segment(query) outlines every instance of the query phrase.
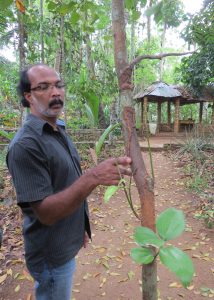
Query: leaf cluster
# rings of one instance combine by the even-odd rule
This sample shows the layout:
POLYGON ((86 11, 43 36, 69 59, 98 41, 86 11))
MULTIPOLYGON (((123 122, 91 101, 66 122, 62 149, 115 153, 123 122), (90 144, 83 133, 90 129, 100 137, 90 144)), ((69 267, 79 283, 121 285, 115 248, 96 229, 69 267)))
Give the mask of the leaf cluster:
POLYGON ((182 35, 185 40, 190 44, 197 45, 198 51, 191 56, 187 58, 182 58, 182 64, 180 69, 182 81, 190 87, 195 91, 196 95, 200 95, 201 92, 204 86, 214 82, 214 54, 213 50, 214 46, 214 5, 213 1, 208 1, 207 5, 201 10, 199 14, 192 17, 186 29, 182 35))
POLYGON ((183 212, 179 210, 173 208, 169 208, 163 212, 159 215, 156 221, 157 235, 150 229, 146 227, 136 227, 134 235, 134 240, 142 247, 138 248, 131 249, 131 256, 136 263, 143 264, 147 264, 152 263, 155 258, 159 255, 161 262, 173 272, 174 272, 181 281, 184 287, 187 287, 190 283, 193 277, 194 271, 194 267, 191 260, 188 255, 178 248, 171 245, 166 244, 168 241, 177 237, 182 233, 185 228, 185 222, 183 212), (156 255, 152 249, 155 248, 158 252, 156 255))

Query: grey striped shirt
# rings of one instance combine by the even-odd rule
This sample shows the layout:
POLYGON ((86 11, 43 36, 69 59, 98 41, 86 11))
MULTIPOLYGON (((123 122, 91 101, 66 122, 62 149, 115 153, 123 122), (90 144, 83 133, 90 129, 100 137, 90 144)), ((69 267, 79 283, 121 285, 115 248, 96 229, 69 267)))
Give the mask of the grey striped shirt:
POLYGON ((88 211, 86 201, 71 215, 51 226, 47 226, 40 223, 29 204, 30 202, 39 201, 50 195, 58 192, 64 189, 74 182, 81 175, 80 160, 74 145, 63 129, 59 128, 58 132, 53 131, 52 127, 45 121, 31 114, 29 114, 25 123, 22 128, 18 131, 10 145, 7 156, 7 164, 13 180, 16 191, 17 201, 23 212, 24 216, 23 230, 25 245, 25 252, 26 262, 29 269, 36 272, 42 271, 44 263, 48 264, 54 267, 64 264, 76 255, 83 244, 84 233, 86 229, 90 236, 90 227, 88 217, 88 211))

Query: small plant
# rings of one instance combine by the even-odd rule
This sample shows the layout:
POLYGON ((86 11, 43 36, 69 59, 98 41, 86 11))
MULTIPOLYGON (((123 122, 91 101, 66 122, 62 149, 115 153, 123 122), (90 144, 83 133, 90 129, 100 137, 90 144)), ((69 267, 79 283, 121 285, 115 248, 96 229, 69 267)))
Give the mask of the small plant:
POLYGON ((214 200, 212 199, 206 199, 208 200, 203 202, 205 203, 202 203, 200 209, 195 215, 196 218, 204 220, 205 223, 208 228, 213 228, 214 226, 214 200))
POLYGON ((190 283, 193 277, 194 271, 194 267, 192 262, 188 255, 178 248, 167 244, 168 241, 173 239, 177 237, 184 231, 185 227, 185 222, 183 212, 179 210, 173 208, 169 208, 163 212, 159 215, 156 221, 157 235, 153 231, 146 227, 136 227, 134 235, 134 239, 141 248, 134 248, 131 252, 131 256, 136 263, 143 264, 148 264, 152 262, 158 256, 160 257, 160 261, 173 272, 174 272, 179 279, 182 283, 184 287, 187 287, 190 283), (154 251, 151 250, 151 247, 154 247, 154 251))
MULTIPOLYGON (((157 234, 149 228, 140 226, 140 227, 135 228, 134 239, 141 248, 135 248, 131 250, 131 256, 134 261, 140 264, 150 264, 159 256, 161 262, 173 272, 174 272, 181 282, 184 287, 188 286, 192 280, 194 272, 194 267, 191 259, 187 254, 178 248, 168 244, 168 241, 177 237, 185 230, 185 221, 183 212, 181 210, 177 210, 173 208, 169 208, 159 215, 156 221, 157 234)), ((131 185, 132 176, 127 187, 126 181, 121 176, 121 180, 117 186, 109 186, 104 193, 104 201, 107 203, 110 199, 119 189, 123 189, 128 203, 134 215, 139 219, 140 218, 134 208, 131 193, 131 185)), ((97 160, 97 156, 100 154, 101 148, 97 151, 94 151, 92 156, 97 160)), ((104 143, 104 136, 100 140, 101 145, 104 143)), ((151 162, 152 174, 154 179, 153 166, 151 162)))
POLYGON ((201 175, 197 175, 199 174, 196 175, 187 182, 187 186, 189 189, 194 191, 198 193, 202 191, 208 187, 208 183, 206 177, 201 177, 201 175))

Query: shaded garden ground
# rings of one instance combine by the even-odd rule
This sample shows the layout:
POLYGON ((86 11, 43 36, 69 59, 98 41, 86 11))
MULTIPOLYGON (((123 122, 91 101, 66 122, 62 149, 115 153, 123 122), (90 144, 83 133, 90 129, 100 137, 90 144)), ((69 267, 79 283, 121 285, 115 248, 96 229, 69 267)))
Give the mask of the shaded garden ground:
MULTIPOLYGON (((73 299, 78 300, 106 299, 111 300, 136 300, 141 299, 141 267, 132 262, 129 254, 131 248, 135 246, 132 237, 134 227, 140 225, 129 209, 123 193, 119 192, 108 204, 104 204, 102 198, 102 189, 97 189, 89 199, 93 237, 93 241, 86 249, 82 249, 77 258, 77 270, 74 282, 73 299)), ((158 262, 158 277, 159 299, 165 300, 192 299, 196 300, 210 298, 214 298, 214 231, 205 227, 203 222, 194 217, 200 198, 186 190, 185 185, 186 178, 179 163, 174 163, 162 153, 154 153, 153 155, 156 178, 155 193, 157 215, 169 206, 184 210, 187 222, 186 231, 172 243, 182 249, 192 257, 196 272, 192 283, 188 289, 184 289, 174 275, 158 262)), ((33 283, 25 268, 23 261, 23 246, 20 223, 20 217, 18 211, 15 207, 6 207, 1 204, 0 209, 1 219, 3 220, 4 234, 3 245, 0 254, 0 300, 28 300, 33 299, 32 293, 33 283)), ((133 197, 137 206, 138 204, 137 193, 133 187, 133 197)), ((143 154, 146 161, 149 169, 147 154, 143 154)))

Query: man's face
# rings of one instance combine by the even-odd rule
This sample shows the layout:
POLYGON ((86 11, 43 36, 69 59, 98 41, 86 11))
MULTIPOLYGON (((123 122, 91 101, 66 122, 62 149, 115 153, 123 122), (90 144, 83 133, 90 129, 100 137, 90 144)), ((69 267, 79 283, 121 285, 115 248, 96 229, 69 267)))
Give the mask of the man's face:
POLYGON ((25 93, 25 98, 29 101, 30 105, 31 113, 39 117, 44 119, 51 118, 57 118, 62 111, 64 103, 64 85, 55 70, 47 66, 41 65, 32 67, 28 72, 28 76, 31 84, 31 90, 29 93, 25 93))

